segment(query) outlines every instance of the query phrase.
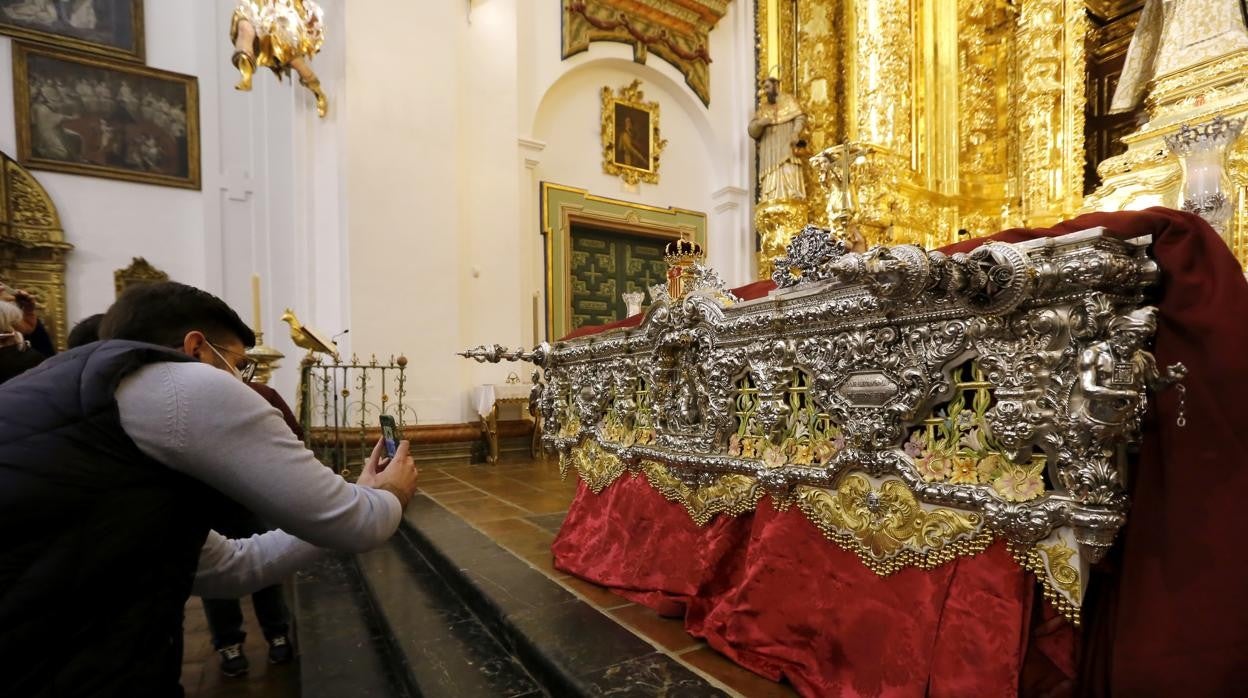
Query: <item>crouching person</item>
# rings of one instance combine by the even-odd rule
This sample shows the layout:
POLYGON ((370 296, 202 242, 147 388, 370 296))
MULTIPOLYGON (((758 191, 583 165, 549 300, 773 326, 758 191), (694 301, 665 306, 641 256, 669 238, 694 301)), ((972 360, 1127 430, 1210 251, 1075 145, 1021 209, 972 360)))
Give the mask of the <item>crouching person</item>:
POLYGON ((350 484, 320 464, 294 436, 279 412, 243 382, 254 334, 224 302, 200 290, 172 282, 133 287, 114 304, 100 323, 101 341, 68 351, 0 386, 0 529, 9 532, 0 539, 0 696, 180 696, 183 606, 193 590, 205 596, 239 596, 274 583, 313 559, 321 548, 360 553, 377 546, 393 535, 416 486, 416 470, 404 444, 388 464, 376 448, 357 484, 350 484), (281 529, 240 541, 210 533, 208 521, 224 496, 281 529))

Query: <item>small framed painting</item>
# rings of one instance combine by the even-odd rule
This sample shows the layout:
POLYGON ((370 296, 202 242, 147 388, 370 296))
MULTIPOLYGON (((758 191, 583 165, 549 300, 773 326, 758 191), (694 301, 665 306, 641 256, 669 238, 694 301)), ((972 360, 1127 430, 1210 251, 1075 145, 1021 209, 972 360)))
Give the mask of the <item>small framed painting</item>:
POLYGON ((667 142, 659 137, 659 105, 655 102, 645 102, 640 87, 640 81, 635 81, 628 86, 617 91, 606 87, 602 88, 602 137, 604 152, 604 170, 607 174, 618 175, 631 185, 641 182, 658 183, 659 157, 667 142))

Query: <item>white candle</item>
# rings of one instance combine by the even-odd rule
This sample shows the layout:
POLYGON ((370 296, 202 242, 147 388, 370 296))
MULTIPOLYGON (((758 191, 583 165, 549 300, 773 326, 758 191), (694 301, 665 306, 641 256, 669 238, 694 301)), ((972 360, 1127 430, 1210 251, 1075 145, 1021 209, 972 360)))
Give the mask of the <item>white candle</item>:
POLYGON ((532 316, 533 338, 533 344, 535 345, 540 342, 539 326, 539 293, 534 293, 532 297, 532 316))
POLYGON ((253 274, 251 279, 252 283, 253 309, 253 329, 258 332, 261 331, 261 312, 260 289, 260 278, 257 274, 253 274))

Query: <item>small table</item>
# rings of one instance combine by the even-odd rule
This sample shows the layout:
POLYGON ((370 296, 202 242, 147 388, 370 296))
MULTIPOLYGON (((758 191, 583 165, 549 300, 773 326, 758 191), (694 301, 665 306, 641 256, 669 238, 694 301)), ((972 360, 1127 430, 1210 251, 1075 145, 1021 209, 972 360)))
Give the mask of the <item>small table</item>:
MULTIPOLYGON (((500 405, 519 405, 522 413, 528 415, 528 406, 533 385, 521 383, 509 383, 505 384, 485 384, 473 389, 473 403, 481 419, 483 433, 489 447, 488 462, 496 465, 499 455, 498 428, 498 414, 500 405)), ((540 421, 529 415, 533 423, 533 438, 530 445, 530 456, 537 457, 537 446, 540 442, 540 421)))

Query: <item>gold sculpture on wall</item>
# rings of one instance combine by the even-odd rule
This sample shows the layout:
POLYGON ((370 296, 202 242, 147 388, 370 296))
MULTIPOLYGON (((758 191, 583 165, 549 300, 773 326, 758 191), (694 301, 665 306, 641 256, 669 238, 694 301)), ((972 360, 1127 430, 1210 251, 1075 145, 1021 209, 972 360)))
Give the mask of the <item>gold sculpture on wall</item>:
POLYGON ((232 61, 242 77, 235 88, 242 91, 251 91, 254 72, 259 68, 270 68, 279 80, 290 75, 292 69, 299 75, 301 84, 315 95, 319 117, 326 117, 328 110, 328 100, 310 63, 312 57, 320 51, 324 40, 323 11, 314 0, 239 0, 231 21, 231 41, 235 48, 232 61))
POLYGON ((710 104, 710 72, 709 33, 726 13, 729 0, 681 0, 677 2, 649 0, 639 3, 634 0, 562 0, 563 10, 562 35, 562 57, 566 59, 588 50, 591 42, 621 43, 633 46, 635 62, 645 64, 651 52, 674 67, 685 77, 686 83, 705 105, 710 104))
POLYGON ((30 172, 6 155, 0 154, 4 174, 0 179, 0 281, 9 287, 28 291, 38 298, 42 308, 40 315, 46 329, 59 349, 64 347, 67 331, 65 276, 65 255, 74 247, 66 242, 57 210, 47 193, 30 172))
POLYGON ((168 281, 170 275, 152 266, 144 257, 134 257, 128 267, 114 271, 115 289, 116 296, 120 297, 125 290, 133 286, 168 281))
POLYGON ((779 82, 806 108, 810 151, 817 154, 806 176, 810 222, 832 228, 846 207, 845 181, 854 225, 868 244, 911 243, 932 247, 954 241, 960 229, 977 236, 1018 224, 1043 225, 1072 215, 1082 204, 1085 8, 1082 0, 812 0, 796 3, 765 0, 758 2, 759 77, 779 66, 779 82), (835 172, 845 149, 854 152, 846 172, 835 172))

